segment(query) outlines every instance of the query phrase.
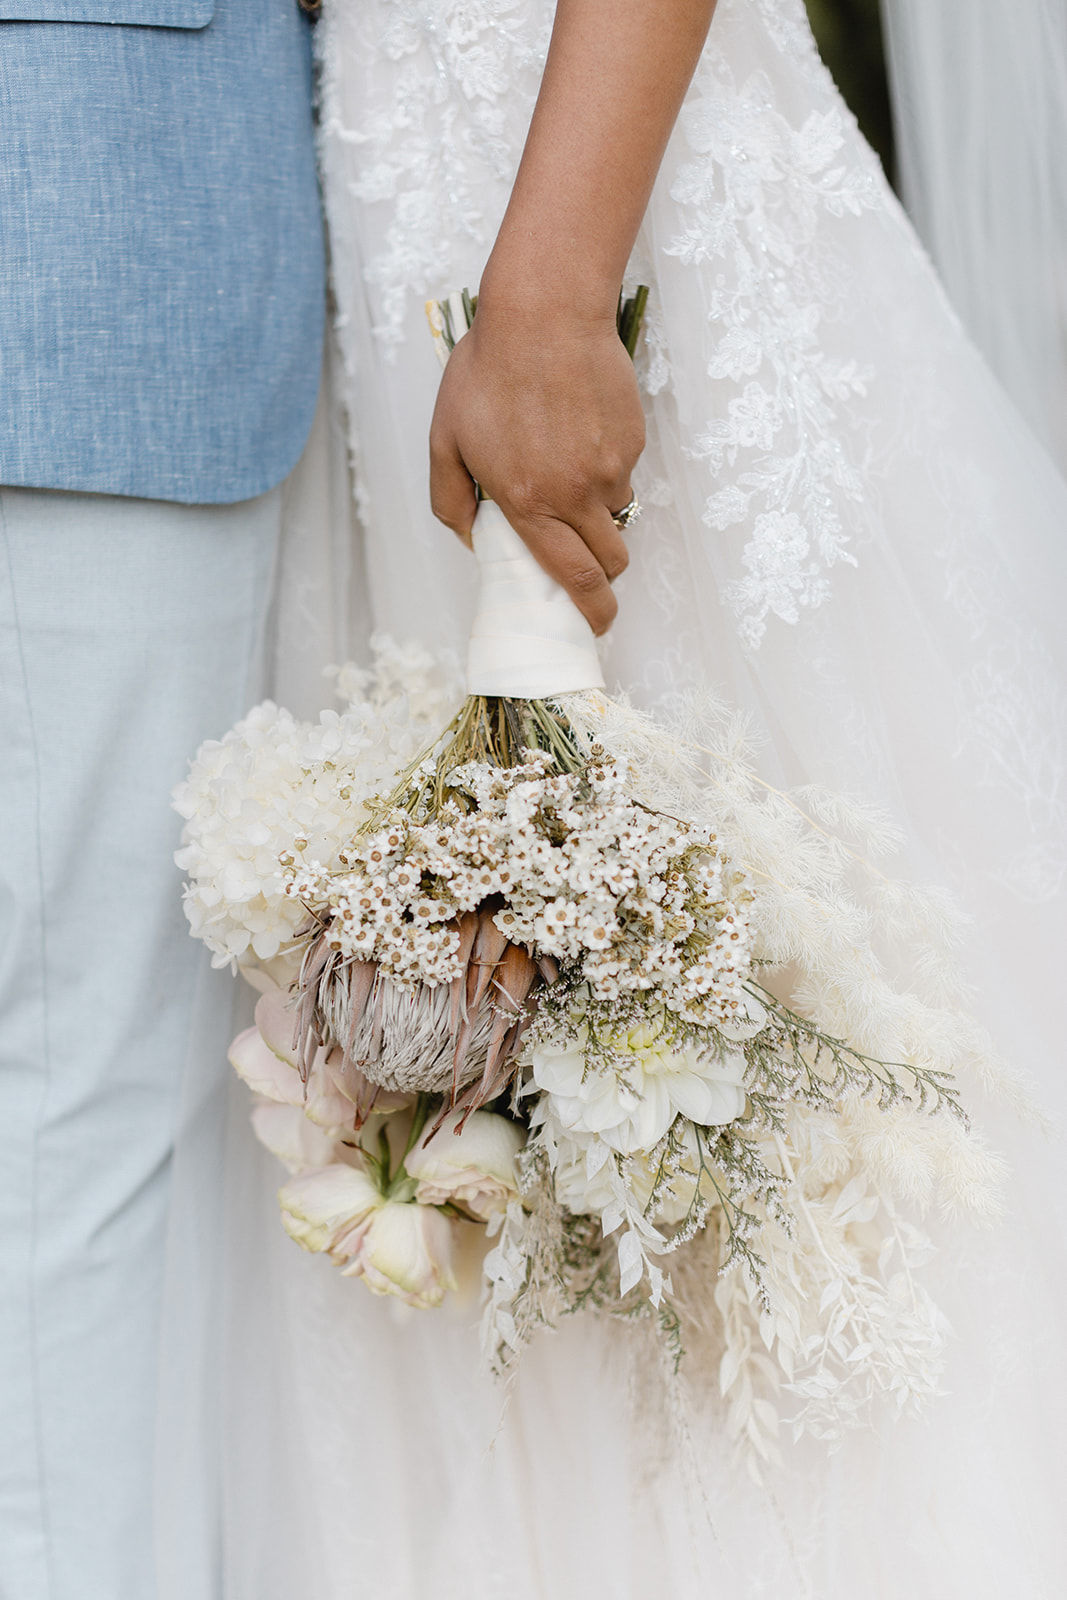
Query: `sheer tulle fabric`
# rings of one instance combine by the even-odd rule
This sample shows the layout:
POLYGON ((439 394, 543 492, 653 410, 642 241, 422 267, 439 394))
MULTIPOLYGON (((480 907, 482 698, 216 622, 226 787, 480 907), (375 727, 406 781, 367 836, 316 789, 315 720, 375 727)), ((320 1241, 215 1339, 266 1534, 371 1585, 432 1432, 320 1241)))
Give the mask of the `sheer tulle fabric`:
POLYGON ((1033 428, 1067 473, 1067 171, 1061 156, 1067 136, 1067 13, 1059 0, 1035 0, 1009 11, 994 0, 977 0, 961 14, 920 0, 883 0, 899 166, 906 205, 967 327, 1033 428))
MULTIPOLYGON (((753 716, 770 781, 827 784, 889 809, 908 833, 902 871, 953 886, 974 918, 965 963, 979 1009, 1054 1117, 1065 1109, 1057 998, 1063 937, 1063 706, 1064 488, 966 342, 914 238, 815 55, 798 0, 722 0, 632 262, 634 278, 652 284, 653 317, 640 359, 650 437, 636 482, 645 506, 606 659, 607 677, 649 705, 706 682, 753 716)), ((836 1600, 971 1600, 1060 1594, 1067 1571, 1060 1519, 1049 1492, 1066 1417, 1059 1358, 1065 1319, 1061 1148, 967 1086, 980 1119, 1015 1162, 1009 1223, 999 1234, 949 1233, 930 1280, 956 1328, 947 1388, 929 1416, 848 1438, 839 1453, 785 1445, 787 1467, 760 1490, 725 1454, 714 1410, 664 1380, 642 1335, 581 1320, 539 1341, 505 1399, 479 1369, 474 1308, 404 1318, 282 1238, 271 1199, 278 1175, 253 1150, 239 1107, 232 1135, 225 1430, 227 1600, 350 1600, 366 1596, 768 1595, 836 1600)), ((470 558, 429 516, 424 442, 437 379, 421 301, 478 279, 519 156, 551 21, 549 0, 329 0, 318 34, 324 72, 322 157, 368 606, 375 627, 460 650, 473 603, 470 558)), ((305 479, 282 604, 346 549, 316 470, 305 479)), ((280 694, 292 645, 304 652, 295 698, 314 702, 297 607, 280 633, 280 694)))

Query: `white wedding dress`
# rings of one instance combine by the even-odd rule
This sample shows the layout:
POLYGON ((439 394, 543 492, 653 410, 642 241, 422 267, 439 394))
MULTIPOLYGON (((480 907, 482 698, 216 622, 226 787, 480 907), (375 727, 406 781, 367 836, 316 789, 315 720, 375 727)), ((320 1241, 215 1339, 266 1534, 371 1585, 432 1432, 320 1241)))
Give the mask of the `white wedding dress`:
MULTIPOLYGON (((1063 610, 1067 599, 1067 493, 968 344, 901 212, 816 55, 799 0, 723 0, 656 186, 629 275, 652 286, 647 336, 637 355, 650 436, 635 482, 645 505, 606 658, 608 676, 645 704, 705 682, 750 714, 763 740, 762 772, 774 782, 823 784, 879 804, 905 828, 904 872, 952 887, 975 919, 962 957, 981 1013, 1053 1119, 1065 1111, 1062 988, 1067 789, 1063 610)), ((1067 1416, 1063 1145, 967 1088, 979 1121, 1014 1163, 1008 1221, 996 1232, 944 1229, 929 1282, 955 1325, 945 1394, 925 1417, 850 1435, 836 1454, 814 1443, 784 1444, 785 1466, 757 1488, 730 1456, 713 1412, 664 1418, 670 1396, 639 1337, 581 1318, 536 1342, 507 1401, 479 1367, 473 1303, 454 1313, 402 1315, 283 1238, 270 1195, 278 1174, 252 1148, 241 1107, 233 1132, 227 1284, 229 1363, 213 1391, 179 1322, 212 1279, 212 1228, 173 1241, 175 1293, 164 1561, 176 1598, 208 1600, 208 1502, 190 1439, 222 1420, 225 1450, 225 1600, 628 1600, 638 1596, 797 1600, 1058 1600, 1067 1590, 1062 1501, 1067 1416)), ((422 301, 478 282, 520 154, 552 22, 552 0, 327 0, 317 34, 323 74, 321 151, 337 307, 338 374, 357 490, 359 544, 352 555, 337 413, 323 415, 295 494, 279 599, 283 697, 305 712, 324 702, 321 662, 363 652, 365 626, 460 650, 472 605, 472 561, 427 509, 426 434, 438 376, 422 301)), ((189 1157, 187 1187, 203 1197, 207 1180, 189 1157)))

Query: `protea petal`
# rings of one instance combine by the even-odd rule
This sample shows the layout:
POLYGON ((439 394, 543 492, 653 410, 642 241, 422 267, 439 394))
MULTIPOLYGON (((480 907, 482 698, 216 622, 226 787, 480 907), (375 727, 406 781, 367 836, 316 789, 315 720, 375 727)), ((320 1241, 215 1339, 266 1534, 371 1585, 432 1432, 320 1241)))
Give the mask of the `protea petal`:
POLYGON ((495 987, 506 1003, 512 1017, 520 1012, 538 975, 536 965, 525 948, 509 942, 506 946, 493 980, 495 987))
POLYGON ((411 1103, 411 1095, 388 1090, 368 1078, 350 1057, 335 1047, 325 1059, 324 1069, 340 1093, 354 1109, 354 1127, 361 1129, 372 1113, 387 1113, 402 1109, 411 1103))
POLYGON ((453 1102, 463 1075, 475 1026, 494 980, 497 970, 509 946, 507 938, 495 924, 493 908, 486 904, 478 911, 478 924, 467 970, 466 989, 466 1018, 456 1034, 453 1059, 453 1102))
POLYGON ((558 979, 560 970, 558 962, 551 956, 546 954, 542 954, 537 957, 536 966, 546 984, 551 985, 558 979))
POLYGON ((459 937, 458 959, 460 970, 450 986, 451 1002, 450 1022, 452 1034, 456 1036, 463 1022, 467 1020, 466 994, 470 961, 481 918, 476 910, 460 915, 457 925, 459 937))
POLYGON ((322 974, 329 964, 332 954, 324 930, 311 943, 305 955, 301 970, 293 1040, 293 1046, 301 1074, 306 1082, 316 1050, 325 1042, 318 1022, 321 1015, 320 1003, 322 974))
POLYGON ((350 964, 347 976, 349 1007, 354 1026, 362 1017, 371 997, 377 973, 377 965, 372 961, 357 961, 350 964))
POLYGON ((479 923, 468 969, 467 1002, 469 1011, 477 1010, 487 993, 500 963, 509 944, 507 937, 496 925, 494 913, 483 906, 479 916, 479 923))

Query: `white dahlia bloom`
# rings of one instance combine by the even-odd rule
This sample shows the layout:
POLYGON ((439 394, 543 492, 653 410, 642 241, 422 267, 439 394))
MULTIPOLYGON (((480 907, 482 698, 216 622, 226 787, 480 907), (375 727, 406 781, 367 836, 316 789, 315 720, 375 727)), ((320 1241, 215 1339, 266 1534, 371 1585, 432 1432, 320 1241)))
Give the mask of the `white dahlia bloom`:
POLYGON ((650 1021, 595 1041, 597 1048, 590 1050, 590 1029, 582 1023, 571 1037, 538 1042, 531 1051, 530 1064, 536 1085, 550 1097, 552 1113, 565 1130, 599 1135, 612 1149, 625 1154, 651 1149, 665 1134, 679 1113, 702 1127, 726 1124, 743 1115, 746 1102, 744 1086, 745 1060, 741 1050, 724 1050, 716 1056, 674 1039, 650 1021))
POLYGON ((613 1181, 614 1173, 613 1155, 595 1136, 575 1134, 560 1126, 547 1105, 540 1126, 544 1129, 545 1142, 552 1151, 553 1180, 556 1198, 569 1211, 577 1215, 587 1214, 600 1215, 607 1211, 617 1199, 617 1181, 613 1181))
POLYGON ((702 1181, 699 1155, 692 1129, 686 1129, 680 1142, 680 1154, 665 1177, 660 1173, 660 1162, 638 1151, 627 1158, 625 1176, 619 1174, 616 1151, 610 1149, 598 1135, 576 1133, 563 1128, 548 1109, 540 1121, 543 1140, 551 1153, 554 1188, 557 1199, 569 1212, 602 1216, 617 1207, 621 1188, 626 1188, 644 1211, 659 1180, 658 1199, 649 1219, 655 1226, 679 1224, 689 1212, 702 1181))

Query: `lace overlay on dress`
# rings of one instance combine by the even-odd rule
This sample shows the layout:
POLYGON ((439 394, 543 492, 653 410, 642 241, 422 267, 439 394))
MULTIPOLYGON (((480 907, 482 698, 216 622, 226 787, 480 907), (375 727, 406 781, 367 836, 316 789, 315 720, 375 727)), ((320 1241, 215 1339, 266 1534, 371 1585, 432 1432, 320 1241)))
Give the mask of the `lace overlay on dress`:
POLYGON ((708 496, 703 520, 719 533, 741 524, 749 534, 740 559, 745 573, 728 584, 726 594, 747 644, 760 644, 769 614, 795 624, 802 608, 820 605, 830 595, 829 569, 840 561, 855 563, 846 528, 863 514, 862 439, 856 447, 847 409, 854 396, 866 394, 874 374, 871 366, 835 356, 825 345, 823 322, 847 290, 851 273, 846 253, 822 240, 821 217, 855 215, 880 203, 882 184, 871 152, 845 151, 841 110, 813 111, 796 127, 778 109, 769 78, 758 72, 737 83, 724 45, 708 54, 680 123, 691 157, 680 167, 671 189, 683 227, 666 251, 710 277, 708 317, 713 333, 707 392, 723 404, 695 437, 693 449, 718 485, 708 496))
MULTIPOLYGON (((649 443, 638 480, 649 514, 634 542, 634 584, 660 624, 632 621, 633 645, 612 652, 627 682, 651 696, 718 671, 706 640, 716 609, 727 608, 742 652, 776 653, 757 674, 779 683, 785 660, 806 660, 809 698, 851 731, 844 750, 866 750, 867 789, 884 792, 883 734, 842 642, 863 635, 875 605, 894 605, 900 631, 922 628, 918 609, 937 601, 947 655, 958 662, 943 738, 972 763, 976 782, 1014 794, 1042 835, 1008 871, 1017 890, 1040 895, 1064 863, 1064 758, 1048 730, 1067 721, 1038 630, 1008 620, 1018 582, 1000 545, 1013 508, 991 510, 956 416, 968 402, 963 341, 923 254, 815 51, 800 0, 721 0, 634 253, 630 276, 653 287, 638 371, 649 410, 649 443), (1026 722, 1039 682, 1047 712, 1026 722)), ((370 526, 418 511, 427 557, 441 538, 421 508, 417 481, 401 503, 376 467, 382 424, 362 400, 368 360, 412 366, 412 431, 429 408, 434 374, 423 349, 422 302, 459 284, 476 284, 506 203, 539 85, 554 9, 546 0, 332 0, 320 25, 323 173, 360 504, 370 526)), ((782 717, 799 719, 778 687, 782 717)), ((897 671, 890 652, 879 667, 884 677, 897 671)))
POLYGON ((322 66, 321 141, 326 152, 336 144, 354 147, 346 188, 350 198, 376 210, 385 223, 363 269, 375 334, 386 349, 403 341, 412 297, 420 301, 456 284, 470 255, 483 262, 499 225, 521 153, 515 129, 529 122, 551 31, 552 7, 523 0, 397 0, 326 10, 319 39, 322 66), (350 83, 347 64, 355 58, 383 63, 382 74, 365 73, 366 93, 342 105, 341 83, 350 83))

